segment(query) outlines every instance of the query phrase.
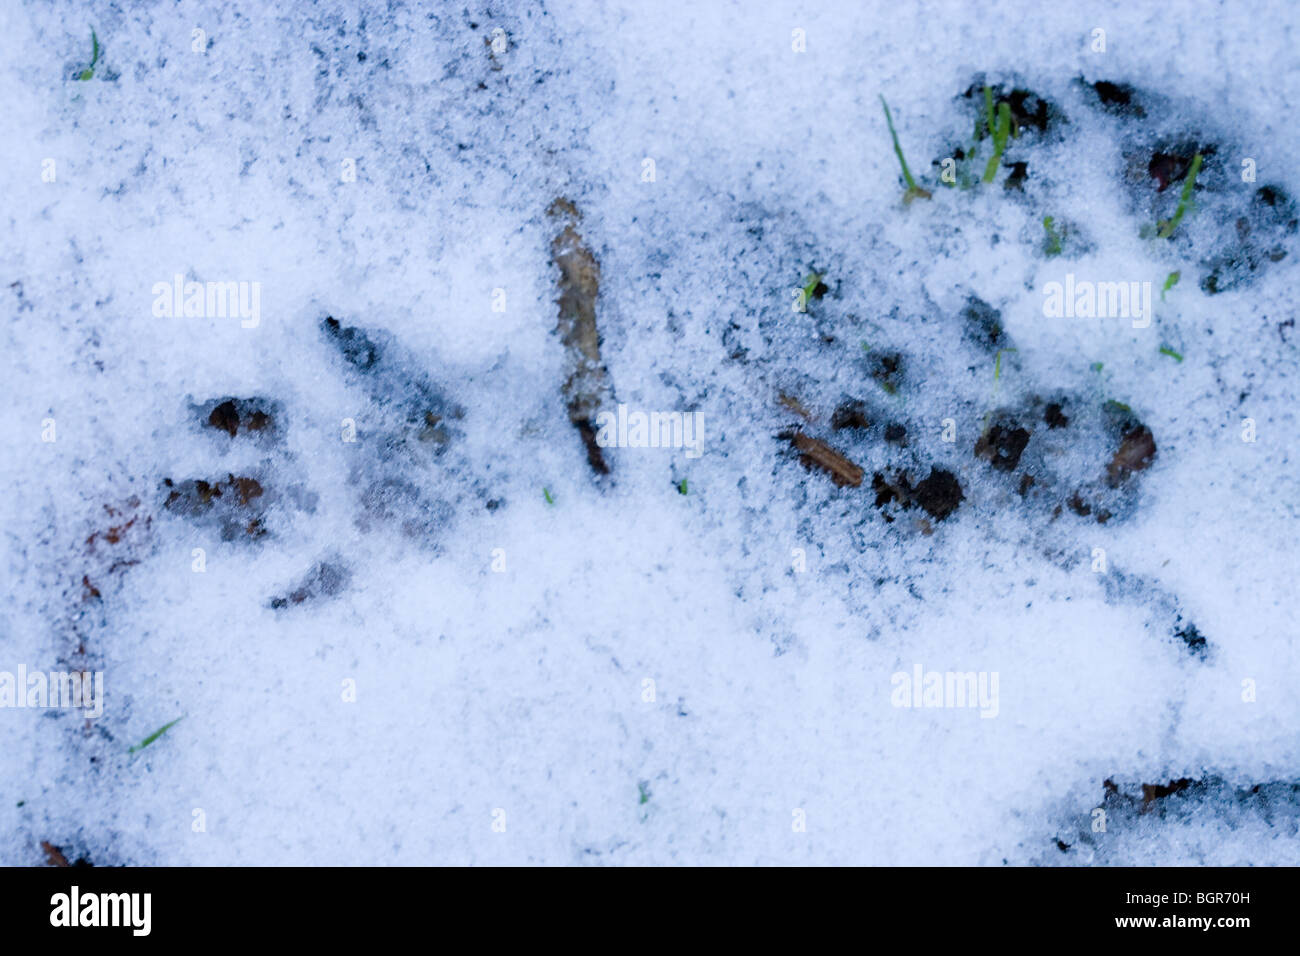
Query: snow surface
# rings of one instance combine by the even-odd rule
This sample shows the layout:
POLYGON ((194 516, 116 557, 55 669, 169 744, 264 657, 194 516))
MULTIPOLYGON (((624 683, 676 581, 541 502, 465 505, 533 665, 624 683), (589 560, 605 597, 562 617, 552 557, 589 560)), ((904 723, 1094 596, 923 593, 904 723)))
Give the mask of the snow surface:
POLYGON ((98 721, 64 710, 0 709, 0 862, 44 863, 43 841, 98 864, 1131 864, 1300 863, 1300 666, 1294 608, 1297 534, 1295 236, 1280 237, 1289 255, 1213 296, 1199 287, 1204 262, 1233 243, 1258 185, 1300 194, 1298 11, 1291 3, 998 3, 982 3, 203 4, 2 4, 4 389, 1 671, 101 669, 108 699, 98 721), (633 409, 701 412, 705 449, 606 449, 614 474, 597 480, 565 409, 549 204, 569 198, 602 274, 597 315, 613 396, 633 409), (1050 99, 1062 122, 1011 142, 1006 158, 1030 161, 1024 191, 944 189, 931 162, 970 138, 979 103, 959 95, 983 79, 1050 99), (1016 490, 1020 473, 1034 473, 1045 495, 1098 479, 1115 447, 1101 408, 1122 401, 1155 435, 1156 459, 1111 496, 1117 515, 1104 524, 1016 490), (1155 197, 1168 217, 1180 187, 1157 194, 1125 165, 1165 136, 1215 144, 1195 210, 1168 241, 1139 236, 1155 197), (220 523, 168 510, 164 483, 257 476, 267 533, 223 540, 220 523), (1043 317, 1043 287, 1065 276, 1156 284, 1155 321, 1043 317), (986 413, 1063 394, 1078 418, 1060 434, 1036 422, 1023 467, 1009 476, 971 454, 986 413), (923 669, 999 674, 998 712, 893 706, 891 676, 923 669), (260 282, 261 320, 154 316, 154 283, 187 280, 260 282), (872 474, 951 468, 966 498, 945 520, 875 504, 872 474), (776 436, 800 426, 865 468, 864 486, 838 488, 776 436), (231 396, 276 408, 271 434, 226 436, 196 411, 231 396), (456 408, 446 443, 401 442, 409 398, 422 390, 456 408), (847 399, 907 425, 907 448, 828 423, 847 399), (1009 349, 1000 359, 965 336, 960 315, 973 296, 1000 312, 1009 349), (383 345, 380 372, 353 368, 321 330, 326 315, 383 345), (879 96, 885 95, 912 171, 935 196, 906 206, 879 96), (1080 80, 1132 84, 1147 115, 1109 114, 1080 80), (275 609, 322 562, 339 570, 336 591, 275 609), (903 355, 897 395, 872 380, 872 348, 903 355), (831 291, 795 314, 790 294, 815 267, 831 291), (1074 226, 1060 257, 1043 253, 1045 215, 1074 226), (1141 788, 1187 778, 1192 786, 1146 802, 1141 788), (92 26, 105 52, 83 83, 92 26), (1208 643, 1198 652, 1174 633, 1190 622, 1208 643), (127 750, 179 715, 185 718, 142 751, 127 750), (1258 163, 1257 184, 1236 175, 1245 156, 1258 163), (777 401, 795 395, 812 423, 777 401))

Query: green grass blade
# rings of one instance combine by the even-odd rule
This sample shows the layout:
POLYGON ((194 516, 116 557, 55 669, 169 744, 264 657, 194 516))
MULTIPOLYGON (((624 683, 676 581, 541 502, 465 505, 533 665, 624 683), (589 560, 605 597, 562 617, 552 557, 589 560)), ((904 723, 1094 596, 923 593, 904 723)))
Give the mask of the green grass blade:
POLYGON ((999 105, 996 129, 993 134, 994 142, 994 152, 987 163, 983 177, 983 182, 987 184, 994 181, 1011 128, 1011 114, 1009 105, 1004 102, 999 105))
POLYGON ((995 374, 994 376, 995 382, 1000 380, 1000 373, 1001 361, 1003 354, 1019 351, 1015 348, 999 349, 995 359, 995 374))
POLYGON ((1049 258, 1058 255, 1062 252, 1062 244, 1061 239, 1054 227, 1054 217, 1048 216, 1043 219, 1043 225, 1048 238, 1047 245, 1047 254, 1049 258))
POLYGON ((818 285, 825 276, 821 273, 811 272, 807 278, 802 290, 805 305, 810 302, 818 285))
POLYGON ((98 62, 101 51, 95 30, 92 27, 92 59, 89 66, 78 74, 77 79, 80 81, 88 81, 94 77, 94 69, 98 62))
POLYGON ((880 97, 893 143, 893 147, 900 164, 907 187, 904 197, 905 202, 909 202, 916 197, 931 199, 931 194, 926 190, 918 186, 908 167, 893 123, 891 112, 882 94, 880 97))
POLYGON ((1188 171, 1174 216, 1170 219, 1159 224, 1159 229, 1157 234, 1159 238, 1170 238, 1175 230, 1192 206, 1191 198, 1195 182, 1203 161, 1202 154, 1198 152, 1194 156, 1188 171))
POLYGON ((1180 271, 1174 271, 1169 274, 1166 279, 1162 288, 1161 296, 1161 300, 1165 301, 1165 294, 1179 282, 1181 274, 1180 271))
POLYGON ((154 742, 180 721, 184 717, 179 717, 164 725, 145 738, 140 744, 133 746, 129 749, 129 753, 133 754, 147 747, 154 742))

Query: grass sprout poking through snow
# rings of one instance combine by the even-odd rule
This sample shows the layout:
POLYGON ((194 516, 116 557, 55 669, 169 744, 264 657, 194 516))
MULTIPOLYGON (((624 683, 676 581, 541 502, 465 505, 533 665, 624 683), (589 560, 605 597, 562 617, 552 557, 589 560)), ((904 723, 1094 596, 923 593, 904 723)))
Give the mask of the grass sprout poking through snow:
POLYGON ((184 717, 178 717, 159 728, 145 738, 140 744, 130 747, 128 753, 133 754, 147 747, 163 735, 184 717))
MULTIPOLYGON (((1006 143, 1011 131, 1012 119, 1009 103, 1003 102, 999 104, 995 128, 993 128, 994 151, 986 166, 983 177, 983 182, 987 184, 993 182, 997 172, 1006 143)), ((991 94, 988 87, 985 87, 986 101, 986 112, 991 120, 991 94)))
POLYGON ((1003 354, 1017 352, 1018 350, 1014 348, 998 349, 995 360, 994 380, 996 382, 1000 380, 1000 376, 1001 362, 1003 354))
POLYGON ((544 487, 543 490, 544 497, 548 505, 554 505, 554 499, 550 492, 548 488, 544 487))
POLYGON ((1180 271, 1175 271, 1168 274, 1161 291, 1161 300, 1165 301, 1165 294, 1177 284, 1181 275, 1180 271))
POLYGON ((899 161, 905 181, 908 187, 903 198, 906 205, 916 198, 931 199, 931 193, 918 185, 910 172, 903 154, 887 103, 882 94, 880 97, 893 143, 893 147, 899 161))
POLYGON ((802 301, 805 305, 813 299, 817 289, 825 275, 814 271, 809 273, 805 280, 805 283, 802 289, 802 301))
POLYGON ((687 479, 683 478, 678 485, 677 489, 680 494, 684 496, 688 494, 688 488, 687 479))
POLYGON ((1175 350, 1167 346, 1162 346, 1159 351, 1163 355, 1173 358, 1180 363, 1184 361, 1184 356, 1175 350))
POLYGON ((1046 253, 1049 258, 1061 254, 1062 250, 1062 245, 1061 238, 1054 227, 1054 217, 1048 216, 1043 219, 1043 224, 1047 237, 1046 253))
POLYGON ((1203 161, 1202 153, 1197 152, 1192 160, 1182 190, 1177 208, 1173 217, 1160 223, 1157 234, 1158 238, 1170 238, 1184 217, 1192 208, 1191 198, 1195 182, 1203 161))
POLYGON ((1000 390, 1000 383, 1002 359, 1004 354, 1018 352, 1016 348, 998 349, 995 357, 994 380, 989 400, 989 409, 984 416, 981 429, 981 437, 988 434, 1000 390))
POLYGON ((77 80, 82 81, 88 81, 94 77, 94 69, 100 59, 101 49, 94 29, 92 27, 92 59, 89 66, 78 74, 77 80))

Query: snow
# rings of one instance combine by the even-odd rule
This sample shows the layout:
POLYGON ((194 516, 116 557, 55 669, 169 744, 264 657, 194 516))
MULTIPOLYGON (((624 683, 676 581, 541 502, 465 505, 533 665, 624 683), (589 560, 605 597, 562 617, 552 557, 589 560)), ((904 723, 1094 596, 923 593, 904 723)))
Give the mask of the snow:
POLYGON ((5 377, 0 671, 103 671, 105 714, 0 706, 0 862, 41 864, 44 840, 97 864, 1294 864, 1300 861, 1300 675, 1294 609, 1297 531, 1295 237, 1250 196, 1269 183, 1293 196, 1300 98, 1295 9, 1287 4, 1075 3, 1064 9, 1004 0, 992 4, 587 3, 467 6, 9 4, 0 9, 0 59, 9 128, 0 146, 5 377), (605 448, 613 475, 595 478, 565 405, 550 203, 569 198, 600 269, 599 350, 616 400, 634 410, 699 412, 704 454, 681 448, 605 448), (1010 141, 1005 159, 1029 161, 1024 190, 944 188, 934 162, 970 139, 980 102, 959 96, 977 80, 1046 97, 1061 121, 1010 141), (1044 288, 1069 273, 1088 281, 1154 283, 1154 322, 1044 316, 1044 288), (922 671, 998 674, 997 717, 964 707, 894 707, 891 678, 922 671), (261 316, 155 316, 153 287, 179 273, 188 281, 259 283, 261 316), (1182 183, 1155 194, 1144 158, 1181 140, 1212 145, 1192 212, 1166 241, 1139 234, 1173 211, 1182 183), (218 500, 243 526, 258 513, 264 532, 221 537, 222 521, 166 502, 183 481, 257 478, 252 510, 218 500), (955 473, 965 498, 947 518, 876 501, 872 477, 922 479, 934 468, 955 473), (1259 243, 1288 253, 1214 295, 1200 287, 1210 259, 1237 247, 1243 217, 1259 243), (998 409, 1033 429, 1020 466, 1005 473, 972 454, 987 414, 998 409), (797 427, 863 468, 863 486, 839 488, 777 437, 797 427), (1125 426, 1110 399, 1154 434, 1156 458, 1109 488, 1105 468, 1125 426), (227 436, 197 412, 229 397, 265 403, 275 430, 227 436), (912 172, 934 196, 907 204, 879 96, 885 96, 912 172), (1004 345, 975 342, 961 316, 974 297, 1000 313, 1004 345), (350 362, 321 324, 329 316, 377 346, 373 369, 350 362), (1130 83, 1146 116, 1107 113, 1088 85, 1130 83), (794 313, 791 294, 815 269, 831 291, 794 313), (1043 253, 1047 215, 1073 228, 1059 257, 1043 253), (338 584, 293 601, 321 564, 342 569, 338 584), (870 427, 835 429, 834 410, 861 401, 870 427), (894 395, 872 375, 891 353, 902 358, 894 395), (93 79, 80 83, 93 27, 104 52, 93 79), (1048 429, 1042 404, 1063 397, 1070 426, 1048 429), (1148 801, 1141 788, 1186 778, 1195 786, 1148 801), (1208 643, 1199 653, 1174 633, 1191 623, 1208 643), (1091 496, 1088 516, 1065 504, 1075 487, 1091 496), (887 423, 906 426, 905 447, 883 439, 887 423), (183 714, 146 749, 128 749, 183 714))

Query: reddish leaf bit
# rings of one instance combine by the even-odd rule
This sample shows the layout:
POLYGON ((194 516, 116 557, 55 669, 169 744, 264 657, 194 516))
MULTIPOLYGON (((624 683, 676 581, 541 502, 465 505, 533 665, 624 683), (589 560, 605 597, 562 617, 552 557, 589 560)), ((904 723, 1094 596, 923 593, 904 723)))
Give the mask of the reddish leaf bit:
POLYGON ((100 541, 115 546, 131 535, 134 528, 142 532, 148 528, 152 520, 147 516, 141 523, 139 514, 133 514, 127 519, 128 513, 137 511, 140 505, 139 497, 131 496, 121 510, 105 504, 104 508, 111 519, 126 519, 110 526, 107 530, 94 532, 87 538, 86 543, 91 552, 95 552, 100 541))
POLYGON ((104 509, 111 523, 108 528, 91 533, 85 541, 89 566, 80 580, 81 592, 80 598, 83 603, 102 599, 102 585, 110 583, 114 576, 139 563, 139 559, 128 556, 137 553, 148 539, 151 530, 152 516, 141 512, 139 498, 133 496, 119 507, 105 505, 104 509))
POLYGON ((1189 144, 1174 151, 1155 151, 1148 164, 1148 175, 1157 182, 1157 192, 1163 192, 1172 184, 1181 182, 1186 178, 1196 154, 1199 152, 1206 156, 1214 154, 1214 146, 1200 148, 1193 144, 1189 144))
POLYGON ((65 868, 71 865, 60 848, 47 841, 42 841, 40 845, 46 856, 48 866, 65 868))

